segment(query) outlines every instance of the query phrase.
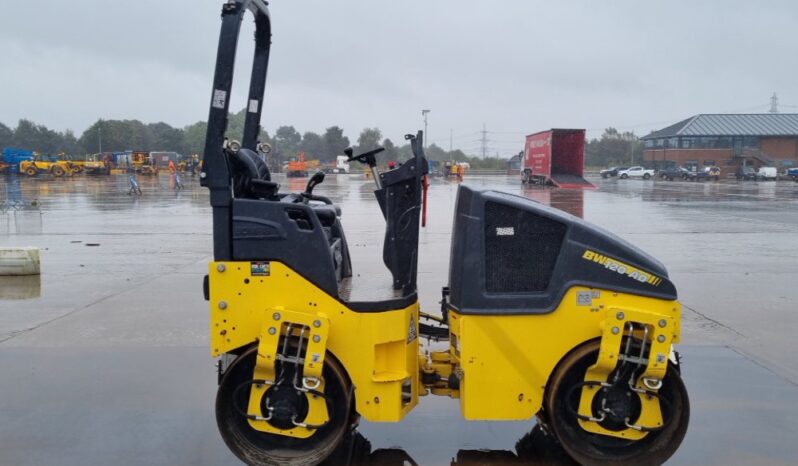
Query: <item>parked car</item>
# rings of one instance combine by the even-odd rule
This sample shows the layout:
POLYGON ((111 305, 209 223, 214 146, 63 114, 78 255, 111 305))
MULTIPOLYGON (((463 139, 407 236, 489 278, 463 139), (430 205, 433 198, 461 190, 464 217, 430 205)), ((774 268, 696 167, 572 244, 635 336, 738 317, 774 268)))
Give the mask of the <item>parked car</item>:
POLYGON ((668 181, 672 181, 675 179, 687 179, 692 172, 682 167, 674 166, 665 169, 658 172, 658 177, 661 179, 667 179, 668 181))
POLYGON ((603 179, 604 178, 616 177, 620 171, 623 171, 628 169, 628 167, 610 167, 610 168, 603 170, 600 171, 600 175, 603 179))
POLYGON ((751 180, 757 180, 757 172, 754 168, 750 167, 741 167, 737 169, 735 174, 737 181, 744 180, 746 181, 751 180))
POLYGON ((620 179, 635 178, 641 178, 647 180, 655 175, 655 170, 651 169, 646 169, 640 166, 636 166, 618 172, 618 176, 620 179))
POLYGON ((778 177, 778 173, 776 167, 760 167, 756 175, 757 180, 765 181, 770 180, 775 181, 778 177))
POLYGON ((791 178, 793 181, 798 182, 798 168, 790 168, 785 171, 787 176, 791 178))

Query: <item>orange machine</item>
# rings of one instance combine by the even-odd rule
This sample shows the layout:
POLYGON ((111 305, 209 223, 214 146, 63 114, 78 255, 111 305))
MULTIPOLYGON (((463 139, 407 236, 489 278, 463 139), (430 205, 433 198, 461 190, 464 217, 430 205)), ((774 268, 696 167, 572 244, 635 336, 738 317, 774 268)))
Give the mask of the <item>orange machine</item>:
POLYGON ((298 155, 298 160, 288 162, 286 172, 286 176, 290 178, 299 178, 308 176, 308 165, 305 159, 305 153, 301 151, 298 155))

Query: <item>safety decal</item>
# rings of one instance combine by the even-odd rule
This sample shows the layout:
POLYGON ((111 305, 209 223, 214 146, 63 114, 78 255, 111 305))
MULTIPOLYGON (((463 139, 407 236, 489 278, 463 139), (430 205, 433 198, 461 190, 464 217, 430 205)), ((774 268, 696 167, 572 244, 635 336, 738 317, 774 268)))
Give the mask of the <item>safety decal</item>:
POLYGON ((407 342, 408 344, 416 340, 417 336, 417 332, 416 327, 415 320, 414 316, 411 315, 409 327, 408 334, 407 342))
POLYGON ((213 94, 212 107, 219 109, 224 109, 225 107, 227 96, 227 92, 223 90, 216 89, 213 94))
POLYGON ((251 262, 251 276, 270 276, 270 262, 251 262))
POLYGON ((609 271, 624 275, 638 282, 647 283, 653 286, 660 286, 662 279, 652 274, 643 271, 630 265, 615 259, 587 249, 583 253, 582 258, 588 261, 596 263, 602 266, 609 271))

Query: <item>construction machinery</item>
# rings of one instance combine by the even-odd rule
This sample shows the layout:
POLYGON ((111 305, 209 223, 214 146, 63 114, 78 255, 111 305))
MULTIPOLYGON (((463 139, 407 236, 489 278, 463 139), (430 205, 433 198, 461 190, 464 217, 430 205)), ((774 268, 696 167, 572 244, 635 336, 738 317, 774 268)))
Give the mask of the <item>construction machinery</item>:
POLYGON ((130 164, 133 171, 138 174, 145 175, 157 175, 159 170, 155 161, 148 152, 135 151, 130 154, 130 164))
POLYGON ((83 173, 85 164, 85 160, 81 160, 63 152, 61 152, 56 156, 56 160, 68 162, 72 169, 74 174, 78 174, 83 173))
POLYGON ((290 178, 303 178, 308 176, 308 164, 305 160, 305 152, 300 152, 295 160, 287 162, 285 170, 286 176, 290 178))
POLYGON ((386 279, 354 272, 339 206, 313 191, 324 179, 323 172, 312 176, 303 192, 282 192, 256 150, 271 40, 271 20, 263 0, 225 1, 208 123, 201 184, 209 189, 212 210, 214 255, 202 288, 210 306, 210 353, 218 360, 217 423, 226 445, 246 464, 316 465, 329 456, 361 417, 371 422, 399 422, 415 408, 423 396, 436 395, 455 399, 465 420, 536 420, 543 430, 557 439, 572 458, 586 465, 659 465, 673 455, 685 436, 689 417, 688 395, 681 378, 681 361, 673 346, 680 340, 680 304, 664 265, 627 242, 576 217, 519 196, 459 186, 455 209, 448 282, 442 289, 440 313, 421 312, 416 286, 423 187, 429 165, 423 151, 423 132, 407 136, 414 157, 397 167, 380 173, 377 161, 382 147, 357 155, 347 149, 348 161, 363 163, 373 175, 375 198, 386 225, 382 259, 389 273, 386 279), (255 17, 255 50, 242 143, 233 147, 225 142, 238 34, 247 11, 255 17), (422 350, 423 337, 449 342, 440 350, 422 350))
POLYGON ((51 174, 57 177, 71 176, 78 171, 74 164, 70 161, 66 160, 53 160, 52 158, 43 156, 38 154, 34 154, 31 160, 24 160, 19 163, 19 172, 31 176, 36 176, 40 174, 51 174))
POLYGON ((87 155, 83 165, 83 171, 88 175, 109 175, 111 171, 111 166, 110 161, 101 154, 94 154, 90 155, 87 155))

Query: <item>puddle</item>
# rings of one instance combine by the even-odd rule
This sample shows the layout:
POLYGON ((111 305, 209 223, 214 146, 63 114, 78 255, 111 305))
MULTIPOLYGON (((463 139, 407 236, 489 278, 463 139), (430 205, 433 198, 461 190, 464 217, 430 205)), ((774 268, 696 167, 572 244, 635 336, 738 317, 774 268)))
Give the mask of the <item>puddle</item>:
POLYGON ((31 276, 0 276, 0 300, 23 300, 39 298, 41 295, 41 275, 33 275, 31 276))

